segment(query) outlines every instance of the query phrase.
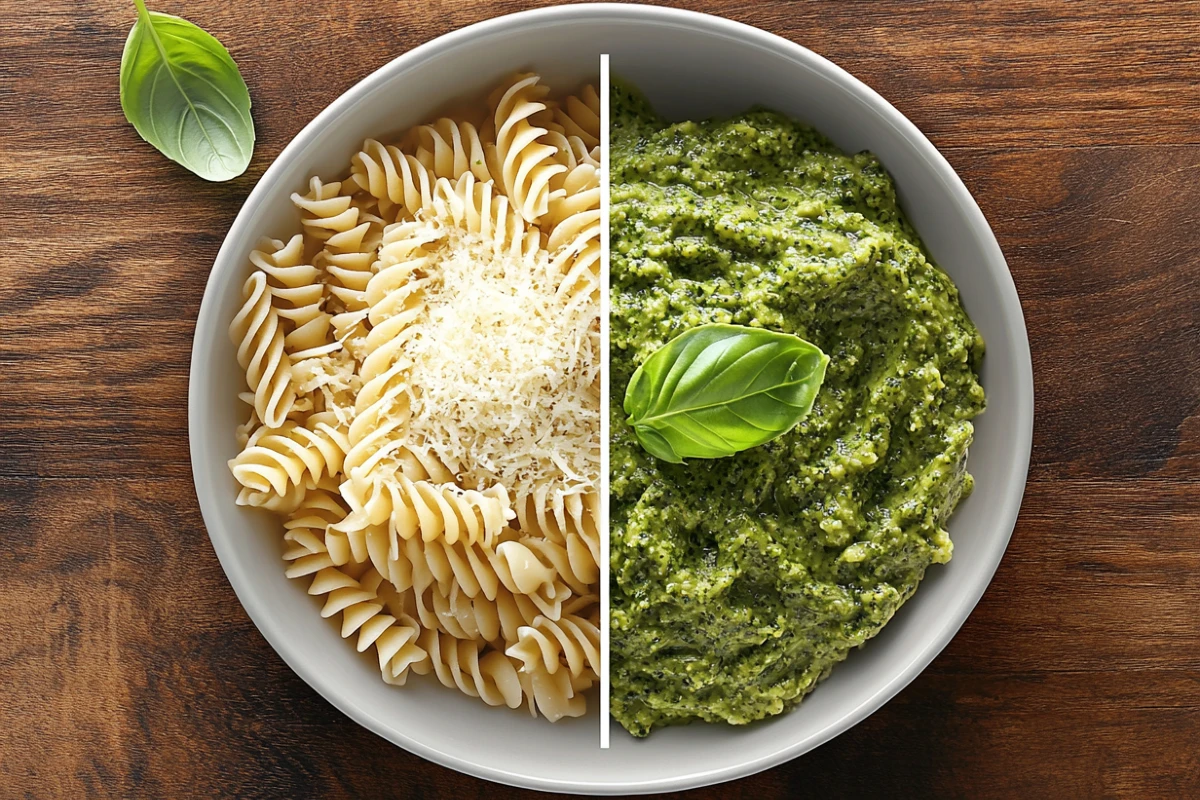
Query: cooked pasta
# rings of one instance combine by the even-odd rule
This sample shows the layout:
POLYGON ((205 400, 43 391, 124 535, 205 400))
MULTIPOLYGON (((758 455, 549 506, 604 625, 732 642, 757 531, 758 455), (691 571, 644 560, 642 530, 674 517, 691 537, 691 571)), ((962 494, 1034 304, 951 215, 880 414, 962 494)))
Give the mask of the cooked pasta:
POLYGON ((405 153, 395 146, 386 146, 375 140, 369 139, 364 142, 362 150, 353 157, 350 181, 376 199, 390 203, 410 219, 421 209, 430 204, 433 183, 436 178, 412 153, 405 153))
POLYGON ((574 676, 580 676, 589 671, 594 674, 599 672, 600 649, 599 613, 597 609, 587 616, 566 613, 558 620, 550 620, 544 617, 536 617, 531 624, 518 629, 518 642, 506 649, 506 654, 521 661, 530 671, 544 669, 551 674, 564 667, 574 676))
POLYGON ((417 616, 425 628, 436 628, 459 638, 481 639, 496 646, 503 647, 506 642, 519 641, 521 627, 532 625, 543 617, 535 604, 526 595, 516 594, 502 588, 492 601, 480 594, 470 598, 457 584, 452 585, 449 594, 444 594, 436 582, 422 589, 418 588, 413 594, 417 609, 417 616))
POLYGON ((230 334, 237 347, 237 359, 246 375, 247 384, 253 396, 252 408, 255 416, 264 424, 277 426, 283 424, 296 399, 296 392, 292 380, 291 360, 285 349, 285 331, 278 312, 272 301, 273 293, 267 281, 267 274, 260 270, 254 272, 243 285, 243 304, 230 326, 230 334))
POLYGON ((316 573, 310 585, 309 595, 326 597, 320 616, 328 618, 342 613, 341 636, 347 638, 358 633, 357 648, 360 653, 374 645, 377 651, 379 667, 386 683, 404 685, 408 670, 428 660, 428 653, 417 644, 420 628, 403 609, 403 599, 373 570, 369 569, 357 580, 349 572, 328 566, 316 573))
POLYGON ((369 525, 386 525, 390 538, 410 539, 415 536, 425 541, 444 540, 449 546, 460 542, 490 544, 514 515, 505 486, 498 484, 483 491, 464 489, 453 483, 438 484, 427 481, 412 481, 402 473, 366 482, 351 478, 343 484, 342 492, 353 513, 340 524, 343 530, 365 529, 369 525))
POLYGON ((495 143, 484 140, 474 125, 467 121, 459 122, 449 118, 442 118, 431 124, 416 127, 418 160, 434 173, 436 177, 456 180, 464 174, 471 171, 480 182, 492 181, 500 174, 495 143))
POLYGON ((323 310, 324 298, 324 286, 321 280, 321 269, 305 262, 303 248, 304 235, 296 234, 287 243, 277 240, 264 240, 260 245, 263 249, 253 251, 250 256, 251 263, 265 274, 272 288, 272 302, 280 318, 287 321, 289 330, 284 341, 285 350, 293 363, 304 359, 329 354, 340 347, 330 340, 330 315, 323 310))
POLYGON ((241 452, 228 463, 239 490, 235 502, 275 512, 282 518, 285 574, 309 582, 308 591, 360 653, 372 652, 384 682, 400 686, 417 673, 492 706, 521 707, 553 721, 586 713, 585 692, 598 680, 599 478, 600 104, 595 86, 555 99, 537 74, 518 74, 503 82, 477 107, 416 126, 391 143, 368 138, 339 179, 314 178, 292 197, 300 231, 289 238, 264 238, 252 253, 241 308, 229 328, 247 384, 239 397, 251 409, 235 433, 241 452))
POLYGON ((310 415, 303 426, 287 419, 279 428, 263 427, 251 435, 243 451, 230 462, 231 471, 242 487, 237 502, 241 505, 262 505, 264 500, 273 496, 286 496, 291 488, 300 485, 306 478, 314 483, 326 475, 334 476, 341 472, 344 455, 349 445, 346 432, 338 427, 338 421, 330 411, 310 415))
POLYGON ((564 717, 581 716, 586 710, 581 692, 591 685, 593 678, 586 673, 574 679, 567 670, 547 671, 541 663, 523 664, 502 652, 473 641, 458 639, 430 628, 421 633, 418 644, 428 654, 426 659, 412 664, 412 671, 421 674, 434 673, 442 684, 483 700, 488 705, 518 708, 524 703, 535 717, 539 712, 553 723, 564 717))
POLYGON ((554 113, 554 120, 563 130, 565 134, 579 137, 590 147, 598 147, 601 133, 600 109, 601 103, 598 91, 592 86, 587 86, 576 96, 568 96, 565 102, 556 107, 554 113))
POLYGON ((547 212, 550 202, 558 193, 551 190, 550 183, 556 175, 566 170, 557 158, 557 147, 544 141, 548 129, 536 125, 536 115, 548 108, 543 101, 549 91, 535 74, 521 74, 508 84, 500 86, 493 95, 497 156, 501 168, 502 188, 526 222, 534 223, 547 212))
POLYGON ((329 525, 341 520, 347 513, 344 503, 336 493, 336 483, 330 488, 317 488, 307 491, 295 510, 285 517, 284 551, 283 558, 289 563, 286 569, 287 576, 293 578, 307 576, 327 567, 346 564, 349 559, 338 555, 346 550, 344 546, 339 548, 337 540, 331 542, 325 533, 329 525))
POLYGON ((552 564, 539 559, 526 547, 504 548, 504 544, 517 535, 510 530, 504 540, 495 546, 462 542, 453 545, 440 538, 425 542, 418 538, 401 541, 392 540, 386 543, 390 570, 394 568, 411 577, 395 579, 398 586, 409 582, 418 589, 435 582, 442 593, 447 594, 456 586, 469 597, 481 596, 494 601, 504 590, 525 596, 542 615, 555 619, 560 616, 562 604, 572 596, 571 590, 552 564))
POLYGON ((531 564, 535 561, 545 568, 550 569, 567 584, 572 591, 579 595, 586 595, 599 579, 599 568, 597 560, 582 537, 574 533, 568 533, 564 545, 536 536, 527 536, 515 541, 503 542, 496 548, 509 565, 517 562, 531 564))

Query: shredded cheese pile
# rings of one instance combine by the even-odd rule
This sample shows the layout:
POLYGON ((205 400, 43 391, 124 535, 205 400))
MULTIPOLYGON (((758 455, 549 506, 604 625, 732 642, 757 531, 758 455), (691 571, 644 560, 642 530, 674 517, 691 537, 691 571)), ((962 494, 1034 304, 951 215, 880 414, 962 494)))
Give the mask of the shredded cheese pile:
POLYGON ((576 303, 564 310, 564 299, 555 296, 563 276, 542 249, 533 256, 495 253, 491 242, 452 227, 431 271, 439 279, 425 295, 425 311, 406 333, 405 357, 412 361, 409 377, 412 416, 408 431, 415 442, 430 449, 457 474, 464 486, 481 488, 501 482, 522 496, 550 483, 558 489, 597 485, 601 452, 594 431, 599 428, 599 380, 598 319, 591 303, 576 303))

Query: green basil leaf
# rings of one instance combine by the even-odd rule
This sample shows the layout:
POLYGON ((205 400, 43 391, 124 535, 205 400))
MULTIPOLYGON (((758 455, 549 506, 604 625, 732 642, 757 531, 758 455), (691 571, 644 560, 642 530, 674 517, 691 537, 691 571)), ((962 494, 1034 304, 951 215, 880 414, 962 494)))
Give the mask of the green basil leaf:
POLYGON ((171 15, 147 11, 143 0, 135 0, 139 16, 125 43, 120 72, 120 99, 125 116, 143 138, 169 158, 209 181, 225 181, 244 173, 250 161, 255 139, 248 88, 230 54, 216 38, 186 20, 171 15))
POLYGON ((655 352, 635 371, 625 394, 624 409, 643 449, 666 462, 679 463, 686 458, 721 458, 769 442, 791 429, 809 413, 825 375, 828 357, 816 346, 793 335, 762 329, 723 324, 709 324, 690 329, 655 352))

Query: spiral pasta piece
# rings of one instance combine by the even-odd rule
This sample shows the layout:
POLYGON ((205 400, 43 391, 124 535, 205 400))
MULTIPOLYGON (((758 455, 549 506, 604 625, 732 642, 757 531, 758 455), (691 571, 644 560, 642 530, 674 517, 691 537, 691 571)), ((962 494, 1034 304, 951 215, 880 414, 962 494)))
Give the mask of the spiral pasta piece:
POLYGON ((467 695, 479 698, 491 706, 505 705, 514 709, 520 707, 524 698, 521 682, 513 663, 501 652, 487 648, 480 642, 456 638, 433 629, 427 629, 420 634, 419 645, 428 655, 426 659, 413 665, 413 671, 419 674, 433 673, 444 686, 457 689, 467 695))
POLYGON ((328 287, 330 295, 348 312, 359 312, 366 308, 365 288, 373 273, 372 269, 382 235, 382 220, 376 217, 368 217, 361 223, 324 242, 325 248, 317 255, 316 260, 326 271, 331 279, 328 287))
POLYGON ((345 430, 338 427, 337 418, 331 413, 312 414, 303 427, 287 419, 281 427, 263 429, 260 435, 251 437, 247 447, 229 463, 233 475, 242 486, 237 502, 241 505, 259 506, 270 496, 286 496, 291 487, 299 486, 306 477, 315 482, 327 475, 334 475, 341 471, 341 463, 349 443, 345 430))
POLYGON ((413 593, 417 619, 424 628, 436 628, 457 638, 478 639, 497 645, 518 641, 521 627, 535 624, 538 619, 545 619, 528 596, 513 593, 502 587, 493 601, 481 594, 471 597, 456 583, 451 586, 449 592, 444 592, 436 582, 430 582, 426 587, 414 586, 413 593))
POLYGON ((565 174, 562 182, 563 194, 551 203, 544 225, 550 230, 546 249, 553 253, 580 240, 599 243, 600 235, 600 173, 594 165, 584 163, 578 165, 565 174))
POLYGON ((342 613, 341 636, 346 639, 357 632, 356 650, 363 652, 372 646, 376 648, 380 671, 386 683, 404 685, 409 670, 418 671, 417 665, 428 663, 429 655, 418 643, 419 625, 398 608, 396 595, 378 573, 369 568, 359 580, 339 568, 327 567, 317 572, 308 591, 310 595, 327 597, 320 616, 327 618, 342 613))
POLYGON ((564 491, 550 487, 542 487, 537 491, 520 499, 515 503, 517 526, 523 532, 542 536, 563 545, 568 533, 581 534, 589 539, 596 538, 600 509, 600 500, 597 492, 583 489, 564 491))
POLYGON ((578 94, 569 96, 554 109, 553 119, 568 137, 579 137, 589 149, 600 145, 601 125, 601 102, 597 85, 586 85, 578 94))
POLYGON ((352 477, 341 486, 343 496, 352 509, 351 515, 338 528, 342 530, 364 529, 372 525, 386 525, 390 539, 389 544, 394 558, 401 541, 416 537, 426 542, 442 539, 447 544, 491 544, 514 515, 506 488, 498 484, 483 491, 465 490, 453 483, 436 484, 425 481, 413 481, 401 473, 385 477, 352 477))
POLYGON ((325 287, 333 314, 330 319, 335 339, 358 358, 361 340, 368 334, 365 324, 367 304, 365 293, 385 225, 382 218, 366 211, 362 202, 353 196, 358 187, 351 182, 322 183, 314 177, 307 195, 292 194, 292 200, 304 212, 302 220, 306 232, 321 248, 314 258, 314 265, 322 269, 328 279, 325 287))
POLYGON ((354 229, 358 226, 360 210, 352 204, 350 195, 341 193, 342 182, 324 182, 318 177, 310 178, 309 191, 303 195, 297 192, 292 193, 291 200, 302 212, 301 222, 306 236, 323 243, 332 237, 354 229))
MULTIPOLYGON (((396 572, 402 583, 422 591, 432 583, 437 583, 440 592, 448 596, 455 585, 468 597, 484 596, 489 601, 496 601, 503 590, 526 597, 541 614, 554 620, 560 616, 563 603, 571 598, 572 592, 552 564, 545 563, 526 548, 508 549, 502 555, 498 546, 460 542, 451 544, 440 538, 428 542, 415 538, 397 541, 394 548, 388 541, 387 558, 397 564, 396 572)), ((507 530, 500 536, 509 541, 515 540, 517 533, 507 530)))
POLYGON ((403 446, 406 425, 410 415, 410 396, 407 378, 408 361, 401 357, 408 327, 422 312, 421 296, 429 280, 427 273, 429 257, 426 246, 438 240, 439 233, 425 225, 409 222, 389 226, 382 239, 378 259, 364 293, 370 330, 360 343, 362 361, 358 374, 361 386, 355 399, 355 418, 349 429, 350 446, 343 468, 349 473, 369 470, 382 459, 397 453, 403 446))
POLYGON ((363 149, 352 158, 351 180, 362 190, 377 198, 386 199, 398 207, 398 213, 409 219, 414 218, 418 211, 429 204, 436 176, 413 155, 403 153, 396 146, 386 146, 375 140, 369 139, 364 142, 363 149))
POLYGON ((522 218, 534 224, 548 211, 550 202, 557 196, 549 184, 556 175, 566 170, 557 159, 557 147, 539 140, 548 132, 546 128, 531 124, 530 118, 547 107, 542 100, 549 90, 539 84, 539 76, 519 73, 509 85, 501 87, 494 96, 497 156, 501 166, 503 188, 522 218))
POLYGON ((339 557, 343 548, 334 543, 333 554, 326 534, 328 526, 341 520, 347 514, 347 509, 337 493, 336 483, 330 481, 306 491, 295 510, 288 514, 285 519, 284 549, 283 558, 287 563, 285 574, 291 579, 313 574, 326 567, 345 564, 349 559, 339 557))
POLYGON ((404 329, 420 314, 422 294, 431 281, 431 252, 444 238, 444 234, 427 225, 411 221, 388 226, 381 241, 378 257, 372 268, 374 273, 366 287, 365 295, 371 332, 366 344, 369 355, 362 367, 362 377, 369 382, 396 360, 405 341, 404 329))
POLYGON ((331 315, 324 311, 325 288, 321 280, 322 270, 314 265, 305 263, 303 235, 297 234, 285 243, 279 240, 264 239, 250 255, 250 262, 268 277, 278 316, 290 325, 290 330, 285 336, 284 347, 293 363, 309 358, 320 357, 340 349, 341 345, 333 339, 331 328, 331 315))
POLYGON ((598 562, 585 540, 576 533, 567 533, 563 544, 537 537, 523 537, 519 540, 502 542, 496 546, 496 551, 508 564, 510 572, 521 574, 532 571, 540 578, 545 573, 538 569, 534 562, 545 570, 550 570, 559 577, 577 594, 587 594, 599 579, 598 562))
POLYGON ((544 617, 537 617, 529 626, 522 626, 518 632, 518 641, 506 649, 505 654, 522 662, 524 671, 531 672, 541 668, 551 675, 564 666, 574 676, 582 676, 588 670, 597 675, 600 668, 600 646, 599 611, 597 606, 587 615, 565 614, 558 620, 550 620, 544 617))
POLYGON ((255 270, 243 285, 243 304, 231 324, 230 335, 237 347, 238 364, 245 370, 247 383, 254 396, 254 412, 263 424, 273 427, 282 426, 296 399, 296 393, 292 381, 292 365, 285 346, 285 334, 279 315, 272 302, 272 294, 265 273, 255 270))
POLYGON ((553 202, 544 224, 549 228, 547 247, 555 256, 555 263, 564 275, 557 293, 569 307, 576 305, 598 305, 600 288, 601 221, 599 170, 590 164, 584 163, 576 166, 567 173, 563 182, 564 196, 553 202))
POLYGON ((492 706, 504 705, 514 709, 526 704, 534 716, 539 712, 552 722, 567 717, 581 717, 587 709, 581 692, 591 685, 593 679, 586 674, 574 679, 567 670, 559 670, 554 673, 536 667, 528 671, 519 670, 518 663, 502 652, 469 640, 457 639, 445 633, 430 629, 421 632, 418 644, 428 655, 427 660, 412 664, 412 671, 418 674, 433 673, 444 686, 455 688, 492 706))
POLYGON ((443 178, 437 181, 429 212, 432 218, 446 221, 489 242, 497 254, 507 251, 518 256, 530 256, 541 246, 541 238, 535 230, 527 230, 507 197, 496 192, 492 182, 480 182, 469 171, 453 182, 443 178))
POLYGON ((454 181, 469 171, 481 182, 498 180, 501 172, 495 143, 484 139, 474 125, 466 121, 461 122, 444 117, 431 124, 417 126, 414 131, 417 144, 416 157, 436 178, 445 178, 454 181))
POLYGON ((561 719, 582 716, 586 711, 586 702, 582 693, 596 682, 596 676, 585 672, 579 676, 572 676, 569 670, 561 670, 551 673, 539 665, 535 665, 530 669, 519 669, 518 678, 530 710, 535 716, 538 711, 550 722, 556 722, 561 719))

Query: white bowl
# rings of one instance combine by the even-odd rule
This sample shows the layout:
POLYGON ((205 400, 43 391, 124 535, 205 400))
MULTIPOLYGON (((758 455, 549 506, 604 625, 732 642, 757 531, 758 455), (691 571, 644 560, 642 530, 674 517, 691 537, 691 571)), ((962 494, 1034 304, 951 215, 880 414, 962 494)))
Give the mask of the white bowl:
POLYGON ((1006 548, 1020 505, 1029 457, 1032 426, 1032 372, 1022 311, 1005 260, 981 211, 951 167, 917 128, 872 90, 811 51, 754 28, 709 16, 655 7, 623 5, 577 5, 521 13, 474 25, 413 49, 359 82, 306 126, 264 174, 230 229, 211 273, 196 327, 189 393, 189 429, 197 495, 214 548, 241 602, 266 639, 304 680, 350 717, 380 735, 422 757, 483 778, 536 789, 601 794, 679 790, 748 775, 803 754, 865 718, 912 680, 949 641, 981 597, 1006 548), (597 714, 552 725, 505 709, 491 709, 425 679, 399 690, 382 684, 376 666, 340 639, 334 625, 320 618, 304 583, 285 579, 280 558, 280 525, 274 517, 234 506, 235 485, 224 463, 236 453, 234 430, 243 412, 235 398, 243 382, 226 329, 240 302, 248 255, 260 235, 288 236, 300 227, 288 198, 311 174, 340 175, 362 139, 398 132, 456 99, 478 96, 498 78, 519 68, 536 68, 557 88, 568 89, 598 74, 598 54, 611 53, 612 72, 635 81, 663 114, 676 118, 729 114, 758 102, 812 123, 846 151, 869 149, 878 155, 896 180, 905 210, 938 263, 952 276, 988 345, 982 378, 990 408, 978 420, 969 462, 977 487, 950 520, 956 553, 950 565, 932 568, 920 589, 879 636, 845 662, 794 711, 744 729, 702 724, 661 730, 637 742, 611 722, 612 749, 599 751, 597 714))

